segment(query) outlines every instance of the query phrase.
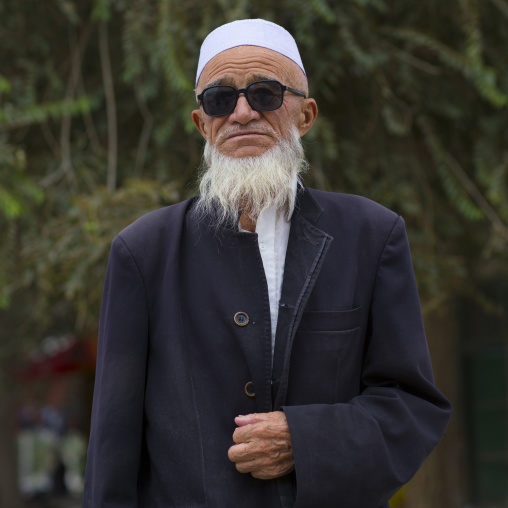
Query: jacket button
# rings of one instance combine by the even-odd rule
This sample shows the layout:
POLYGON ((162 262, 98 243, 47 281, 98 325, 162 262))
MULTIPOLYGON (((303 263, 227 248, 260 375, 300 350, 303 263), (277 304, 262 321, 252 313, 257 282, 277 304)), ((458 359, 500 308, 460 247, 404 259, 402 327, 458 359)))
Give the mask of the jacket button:
POLYGON ((237 312, 234 316, 234 321, 238 326, 242 326, 242 327, 247 325, 249 321, 249 316, 244 312, 237 312))
POLYGON ((245 385, 244 389, 247 396, 251 397, 255 397, 254 386, 253 382, 251 381, 250 381, 245 385))

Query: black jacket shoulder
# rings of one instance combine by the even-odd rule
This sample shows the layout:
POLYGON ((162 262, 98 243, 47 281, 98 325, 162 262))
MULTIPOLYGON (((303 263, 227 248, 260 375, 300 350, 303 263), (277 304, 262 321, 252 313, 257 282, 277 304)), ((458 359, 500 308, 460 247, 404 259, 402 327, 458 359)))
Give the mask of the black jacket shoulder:
POLYGON ((329 192, 312 189, 308 189, 311 195, 323 208, 323 212, 316 226, 328 232, 334 236, 334 232, 338 230, 349 234, 351 238, 360 237, 365 240, 376 238, 384 243, 397 222, 402 220, 399 215, 376 202, 364 197, 356 195, 329 192))
POLYGON ((184 201, 147 213, 121 231, 118 235, 128 247, 140 246, 157 243, 162 240, 168 239, 180 234, 186 213, 195 198, 191 198, 184 201))

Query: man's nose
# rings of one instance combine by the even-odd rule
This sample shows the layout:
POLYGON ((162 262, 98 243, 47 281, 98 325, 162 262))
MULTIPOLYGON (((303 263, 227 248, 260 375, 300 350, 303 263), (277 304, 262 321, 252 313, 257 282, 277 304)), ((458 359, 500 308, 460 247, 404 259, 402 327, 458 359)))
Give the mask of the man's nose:
POLYGON ((259 120, 261 116, 259 112, 251 108, 243 92, 239 97, 234 111, 230 115, 229 120, 232 122, 236 122, 244 125, 248 123, 253 120, 259 120))

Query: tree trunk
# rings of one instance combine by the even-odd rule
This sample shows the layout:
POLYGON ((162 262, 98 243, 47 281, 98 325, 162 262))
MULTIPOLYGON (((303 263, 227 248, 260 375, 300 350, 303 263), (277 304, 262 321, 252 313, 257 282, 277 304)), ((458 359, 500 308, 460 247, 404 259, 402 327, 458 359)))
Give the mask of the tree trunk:
POLYGON ((459 384, 458 357, 458 340, 456 322, 456 318, 452 310, 445 313, 434 313, 427 315, 425 319, 426 329, 435 378, 437 386, 451 402, 453 409, 452 418, 442 441, 429 457, 415 477, 404 487, 405 495, 404 508, 459 508, 465 505, 466 481, 466 468, 463 421, 458 410, 458 390, 459 384))
POLYGON ((4 370, 3 375, 0 375, 0 508, 22 508, 24 505, 21 498, 18 485, 18 463, 14 412, 16 391, 14 381, 8 377, 4 370))

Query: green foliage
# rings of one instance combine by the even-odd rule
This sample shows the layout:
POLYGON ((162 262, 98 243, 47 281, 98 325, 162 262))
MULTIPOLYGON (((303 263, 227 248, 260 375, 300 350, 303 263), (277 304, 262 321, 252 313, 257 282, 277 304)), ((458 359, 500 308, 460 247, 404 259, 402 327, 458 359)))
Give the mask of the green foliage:
POLYGON ((405 216, 418 282, 426 309, 437 306, 459 291, 470 291, 470 272, 476 263, 505 262, 507 253, 508 101, 508 2, 504 0, 465 0, 413 2, 377 0, 338 2, 328 0, 232 1, 120 0, 25 2, 6 0, 0 4, 0 62, 0 307, 17 300, 11 328, 36 339, 55 328, 81 332, 96 329, 103 276, 111 239, 120 229, 147 211, 192 196, 203 145, 189 115, 197 107, 193 90, 200 43, 211 30, 230 20, 259 16, 288 27, 298 41, 310 86, 320 110, 318 121, 304 141, 312 169, 306 183, 325 189, 366 195, 405 216), (114 95, 119 140, 114 147, 108 137, 108 103, 114 95), (106 192, 108 161, 114 153, 117 160, 117 192, 106 192), (108 50, 114 93, 106 94, 103 72, 108 50), (100 33, 107 33, 107 46, 100 43, 100 33))
POLYGON ((0 218, 2 215, 7 219, 14 219, 18 217, 23 213, 29 213, 31 204, 39 204, 43 201, 44 194, 41 188, 36 185, 26 174, 26 153, 20 148, 16 148, 6 143, 4 138, 0 136, 0 182, 4 182, 9 186, 4 186, 5 184, 0 183, 0 218))
POLYGON ((424 134, 425 140, 433 158, 437 173, 441 180, 443 187, 451 202, 453 202, 458 211, 467 219, 472 220, 478 220, 484 218, 483 212, 473 203, 460 183, 450 170, 448 157, 443 146, 427 118, 419 117, 419 124, 424 134))
POLYGON ((6 104, 0 111, 0 130, 15 129, 28 125, 45 122, 51 119, 57 120, 67 116, 73 116, 90 112, 94 103, 91 97, 83 96, 74 100, 66 100, 33 105, 20 109, 15 108, 10 104, 6 104))
POLYGON ((477 46, 477 41, 472 37, 473 43, 468 45, 465 55, 453 50, 436 39, 435 38, 411 29, 390 29, 389 32, 392 36, 432 50, 441 61, 452 69, 458 71, 475 86, 480 95, 496 107, 504 107, 508 102, 508 97, 506 93, 499 90, 496 84, 496 73, 494 69, 483 66, 479 59, 479 49, 477 46))
POLYGON ((97 21, 108 21, 111 15, 110 10, 110 4, 109 0, 95 0, 93 8, 91 15, 91 19, 97 21))
POLYGON ((0 93, 6 93, 10 92, 11 88, 10 82, 2 76, 0 74, 0 93))

